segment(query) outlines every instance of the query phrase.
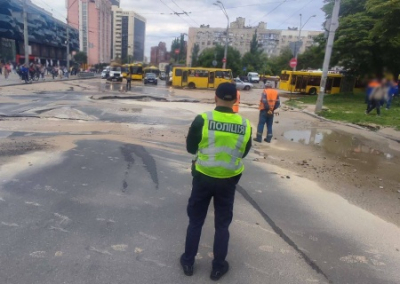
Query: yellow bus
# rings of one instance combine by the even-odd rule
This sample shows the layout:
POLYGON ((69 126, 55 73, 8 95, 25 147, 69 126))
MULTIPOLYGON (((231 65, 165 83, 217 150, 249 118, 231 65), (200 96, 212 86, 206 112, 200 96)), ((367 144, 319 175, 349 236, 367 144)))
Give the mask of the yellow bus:
POLYGON ((129 64, 129 70, 131 77, 132 80, 142 80, 143 78, 143 64, 141 63, 136 63, 134 64, 129 64))
POLYGON ((212 68, 192 67, 173 67, 172 78, 172 86, 177 87, 187 87, 192 89, 197 88, 209 88, 214 89, 218 87, 221 83, 228 82, 232 82, 233 78, 232 75, 232 71, 229 69, 212 68))
POLYGON ((152 73, 156 75, 157 76, 159 76, 160 71, 157 67, 153 66, 147 66, 149 67, 145 67, 143 70, 144 75, 145 74, 148 73, 152 73))
MULTIPOLYGON (((287 71, 285 70, 281 72, 279 89, 284 90, 290 92, 295 92, 304 93, 312 95, 318 94, 320 90, 320 85, 321 81, 322 73, 321 71, 287 71)), ((341 92, 341 87, 344 76, 340 74, 334 73, 328 73, 328 80, 327 80, 325 93, 330 94, 336 94, 341 92)))
POLYGON ((122 65, 122 77, 125 78, 127 77, 127 73, 129 70, 129 66, 131 65, 127 64, 123 64, 125 65, 122 65))

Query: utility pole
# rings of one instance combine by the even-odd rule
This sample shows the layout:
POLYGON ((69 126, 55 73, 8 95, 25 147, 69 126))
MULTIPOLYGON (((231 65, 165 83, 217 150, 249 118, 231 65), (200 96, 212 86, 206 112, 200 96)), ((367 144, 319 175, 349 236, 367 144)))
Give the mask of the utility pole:
POLYGON ((69 77, 70 67, 70 60, 69 56, 70 52, 69 33, 69 23, 68 18, 67 16, 66 23, 67 21, 66 34, 66 43, 67 63, 66 67, 67 65, 67 77, 69 77))
MULTIPOLYGON (((302 40, 301 39, 302 21, 302 14, 300 14, 300 23, 299 30, 298 41, 296 41, 295 46, 295 51, 294 49, 296 61, 298 58, 298 54, 299 52, 297 50, 297 43, 302 40)), ((296 67, 297 67, 296 65, 293 69, 293 71, 296 71, 296 67)), ((300 50, 300 47, 299 48, 300 50)))
POLYGON ((325 56, 323 66, 323 72, 321 80, 320 89, 315 109, 315 113, 319 113, 322 110, 325 91, 328 74, 329 66, 333 47, 336 29, 339 27, 339 22, 340 0, 335 0, 334 7, 330 24, 329 29, 329 34, 328 41, 326 47, 325 56))
POLYGON ((27 9, 27 0, 24 0, 23 5, 23 13, 24 31, 24 43, 25 59, 25 63, 28 67, 29 63, 29 43, 28 28, 27 9))
POLYGON ((222 2, 220 1, 215 1, 217 2, 212 4, 215 5, 219 7, 222 11, 226 17, 227 19, 227 20, 226 39, 224 52, 223 69, 226 69, 227 59, 228 48, 229 40, 229 17, 227 12, 222 2))

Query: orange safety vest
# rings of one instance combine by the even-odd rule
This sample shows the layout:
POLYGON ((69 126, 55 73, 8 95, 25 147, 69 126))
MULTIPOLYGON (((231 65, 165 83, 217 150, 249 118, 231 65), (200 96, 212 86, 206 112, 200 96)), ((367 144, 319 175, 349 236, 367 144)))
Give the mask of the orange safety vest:
POLYGON ((240 97, 240 93, 241 92, 237 91, 237 99, 232 108, 234 113, 238 113, 239 111, 240 97))
POLYGON ((265 96, 267 101, 269 110, 274 111, 275 105, 278 100, 278 91, 274 89, 264 89, 264 91, 261 98, 259 106, 259 110, 263 110, 267 109, 267 108, 266 104, 265 106, 263 100, 263 96, 265 96))

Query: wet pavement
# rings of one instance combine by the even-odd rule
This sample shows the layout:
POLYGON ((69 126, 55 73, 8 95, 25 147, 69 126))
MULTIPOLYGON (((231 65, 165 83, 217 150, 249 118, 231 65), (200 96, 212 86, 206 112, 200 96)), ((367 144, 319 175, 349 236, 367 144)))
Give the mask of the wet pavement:
MULTIPOLYGON (((0 258, 2 265, 0 277, 9 283, 38 283, 42 284, 65 283, 94 283, 99 284, 122 283, 208 283, 212 257, 213 226, 212 209, 205 225, 194 276, 190 278, 183 275, 178 260, 182 252, 187 222, 186 207, 190 191, 191 179, 189 171, 190 156, 139 145, 100 140, 78 142, 77 147, 64 153, 61 158, 50 166, 38 167, 34 160, 27 171, 8 180, 0 180, 0 223, 2 244, 0 258)), ((229 259, 232 268, 222 281, 229 283, 265 283, 266 279, 271 283, 327 283, 326 278, 304 261, 295 249, 286 243, 239 194, 235 206, 235 218, 231 228, 231 243, 229 259)))
POLYGON ((283 136, 286 140, 323 150, 322 154, 328 155, 329 157, 338 158, 345 162, 344 166, 351 166, 357 169, 361 170, 400 182, 400 177, 398 173, 396 165, 400 164, 400 153, 382 145, 375 145, 364 138, 359 136, 331 129, 324 129, 312 128, 307 130, 292 130, 284 132, 283 136))
MULTIPOLYGON (((56 93, 43 92, 19 97, 20 104, 12 103, 0 104, 0 112, 9 116, 36 116, 44 120, 57 118, 90 121, 89 125, 114 123, 142 125, 144 131, 137 134, 134 127, 119 133, 124 142, 105 140, 77 140, 75 148, 52 153, 50 146, 39 141, 52 137, 82 135, 101 135, 105 137, 113 131, 66 131, 61 128, 46 132, 18 131, 0 131, 0 142, 8 141, 9 147, 0 148, 0 157, 16 156, 15 162, 0 168, 0 237, 3 241, 0 250, 0 278, 9 283, 72 283, 76 284, 143 283, 208 283, 212 257, 213 229, 213 213, 211 207, 204 229, 194 277, 188 278, 183 275, 178 262, 182 250, 187 221, 186 208, 191 186, 190 163, 192 156, 185 153, 184 136, 196 113, 180 108, 163 108, 160 104, 138 104, 122 100, 90 100, 92 95, 72 91, 56 93), (165 131, 161 138, 153 125, 158 125, 165 131), (181 136, 178 142, 172 143, 174 136, 181 136)), ((231 241, 229 259, 232 269, 220 283, 307 283, 396 284, 400 276, 400 228, 352 204, 341 196, 329 192, 296 173, 258 162, 259 155, 251 153, 245 161, 246 170, 242 177, 236 198, 234 218, 231 228, 231 241)), ((292 128, 282 134, 288 144, 301 144, 305 153, 317 149, 328 160, 339 159, 339 166, 350 170, 349 165, 382 174, 381 178, 396 178, 399 154, 384 145, 377 146, 363 137, 344 133, 335 129, 308 127, 303 124, 300 131, 292 128)), ((134 86, 144 94, 120 92, 118 87, 105 91, 106 95, 135 96, 140 100, 168 99, 170 89, 163 87, 134 86)))

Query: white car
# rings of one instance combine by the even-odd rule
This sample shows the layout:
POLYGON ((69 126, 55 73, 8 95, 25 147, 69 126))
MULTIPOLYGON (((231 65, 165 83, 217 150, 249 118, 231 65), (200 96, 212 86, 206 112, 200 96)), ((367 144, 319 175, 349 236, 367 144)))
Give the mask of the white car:
POLYGON ((107 78, 109 75, 109 71, 108 71, 105 69, 104 69, 101 74, 101 78, 103 79, 107 79, 107 78))
POLYGON ((251 83, 259 83, 260 79, 260 77, 258 73, 254 72, 249 72, 247 75, 248 81, 251 83))
POLYGON ((243 81, 237 78, 235 78, 234 81, 235 84, 237 89, 240 90, 251 90, 249 89, 253 88, 253 84, 247 82, 243 82, 243 81))
POLYGON ((109 70, 109 78, 107 78, 108 80, 113 81, 118 81, 122 82, 122 68, 118 66, 114 66, 116 67, 110 67, 109 70))

